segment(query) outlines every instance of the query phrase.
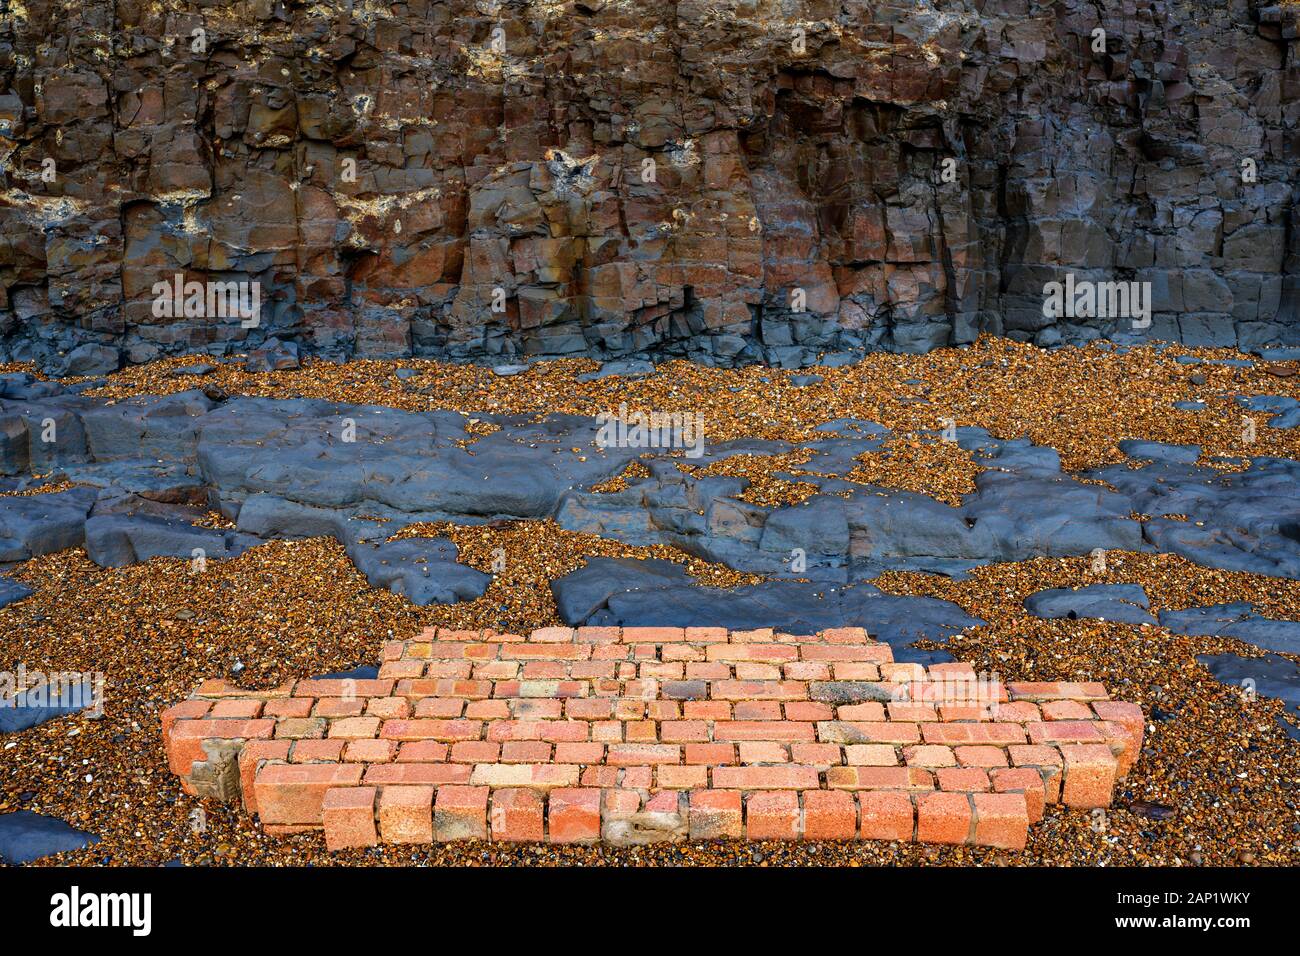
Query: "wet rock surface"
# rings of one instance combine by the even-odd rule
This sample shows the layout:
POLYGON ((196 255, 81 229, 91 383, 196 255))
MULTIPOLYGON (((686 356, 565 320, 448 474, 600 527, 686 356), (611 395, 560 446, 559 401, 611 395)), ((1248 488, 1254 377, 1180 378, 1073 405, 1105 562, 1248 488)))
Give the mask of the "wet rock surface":
POLYGON ((679 566, 668 562, 591 558, 584 567, 551 583, 562 620, 570 625, 673 626, 710 626, 741 630, 769 627, 788 633, 800 634, 847 626, 865 627, 874 639, 891 644, 898 660, 931 663, 953 660, 946 652, 918 650, 909 646, 920 638, 942 639, 949 634, 984 623, 946 600, 888 595, 868 583, 836 588, 803 582, 781 581, 729 589, 694 586, 679 566))
POLYGON ((1158 620, 1149 613, 1149 600, 1143 589, 1137 585, 1095 585, 1077 589, 1051 589, 1039 592, 1026 599, 1025 607, 1031 614, 1045 619, 1060 618, 1095 618, 1133 624, 1156 624, 1158 620))
POLYGON ((1236 638, 1264 650, 1295 654, 1300 654, 1300 622, 1270 619, 1261 615, 1253 605, 1246 603, 1234 603, 1175 611, 1166 611, 1159 614, 1160 625, 1178 633, 1193 635, 1214 635, 1236 638))
POLYGON ((1296 342, 1297 16, 1295 6, 1154 0, 806 4, 793 8, 725 1, 511 4, 474 0, 396 5, 213 4, 177 13, 137 2, 64 5, 29 0, 11 20, 0 103, 0 232, 0 359, 33 359, 62 374, 96 374, 188 349, 250 353, 252 368, 288 367, 301 351, 333 356, 446 356, 509 365, 525 355, 682 356, 713 364, 805 365, 820 351, 848 358, 866 348, 915 352, 970 341, 983 330, 1049 346, 1104 336, 1147 336, 1250 349, 1296 342), (1135 333, 1130 318, 1046 317, 1042 289, 1070 272, 1081 281, 1150 281, 1151 327, 1135 333), (179 279, 259 292, 253 320, 202 304, 165 314, 154 286, 179 279))
POLYGON ((13 733, 40 725, 57 717, 81 712, 95 705, 96 699, 102 706, 102 698, 98 698, 94 683, 77 675, 76 680, 55 680, 55 675, 48 675, 53 683, 44 681, 45 675, 40 676, 40 685, 21 690, 11 696, 0 696, 0 733, 13 733))
MULTIPOLYGON (((1206 666, 1214 677, 1224 684, 1241 688, 1244 693, 1252 693, 1285 701, 1292 719, 1300 723, 1300 666, 1285 658, 1272 654, 1257 658, 1247 658, 1234 654, 1203 655, 1196 659, 1206 666)), ((1300 739, 1300 729, 1284 721, 1278 721, 1293 739, 1300 739)))
POLYGON ((78 830, 61 820, 24 810, 0 814, 0 860, 12 865, 28 863, 51 854, 76 850, 98 842, 98 838, 92 834, 78 830))
MULTIPOLYGON (((698 457, 601 444, 598 420, 576 415, 527 416, 418 412, 307 399, 234 398, 217 402, 198 390, 109 403, 71 390, 0 401, 0 471, 16 480, 33 468, 57 472, 75 486, 49 493, 0 496, 0 561, 15 562, 82 544, 96 563, 117 568, 164 555, 199 560, 230 558, 267 539, 334 536, 370 582, 424 604, 471 600, 483 594, 491 576, 461 564, 452 541, 424 536, 389 540, 409 524, 446 521, 467 525, 514 519, 553 519, 563 528, 639 545, 666 545, 733 569, 768 577, 768 584, 704 597, 677 566, 608 563, 602 576, 577 572, 555 593, 568 623, 670 623, 653 615, 699 621, 706 605, 724 626, 833 627, 865 614, 886 634, 909 617, 863 583, 888 570, 919 570, 960 578, 982 564, 1111 551, 1171 551, 1206 566, 1300 579, 1300 466, 1290 459, 1257 458, 1242 471, 1226 472, 1190 463, 1183 446, 1129 445, 1132 462, 1087 473, 1107 483, 1083 482, 1061 471, 1058 452, 1021 439, 1001 441, 980 428, 956 428, 953 439, 982 468, 958 507, 918 493, 867 485, 851 476, 860 457, 879 453, 889 430, 869 422, 830 422, 811 443, 741 440, 704 445, 698 457), (808 456, 796 474, 774 473, 812 485, 815 493, 799 503, 760 505, 744 499, 749 478, 679 469, 683 460, 699 469, 741 455, 781 455, 795 450, 808 456), (645 472, 618 490, 594 490, 636 460, 645 472), (49 421, 57 424, 57 440, 45 441, 49 421), (224 518, 220 528, 204 517, 214 510, 224 518)), ((1038 598, 1042 613, 1153 622, 1141 598, 1110 591, 1038 598)), ((1276 622, 1237 622, 1271 650, 1291 647, 1296 637, 1276 622)))

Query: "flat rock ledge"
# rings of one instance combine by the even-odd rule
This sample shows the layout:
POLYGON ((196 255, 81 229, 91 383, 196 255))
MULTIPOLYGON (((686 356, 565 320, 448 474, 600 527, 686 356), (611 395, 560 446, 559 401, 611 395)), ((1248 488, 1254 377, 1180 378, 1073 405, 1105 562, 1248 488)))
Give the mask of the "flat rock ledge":
POLYGON ((472 840, 629 845, 691 839, 919 841, 1021 849, 1048 802, 1080 809, 1106 807, 1141 751, 1144 717, 1138 705, 1113 701, 1097 683, 1004 683, 965 664, 896 663, 888 644, 873 641, 862 628, 832 628, 813 635, 703 627, 549 627, 521 635, 430 628, 412 640, 386 643, 377 679, 300 679, 269 690, 251 692, 211 679, 161 717, 169 765, 189 794, 241 803, 273 836, 321 830, 330 849, 472 840))

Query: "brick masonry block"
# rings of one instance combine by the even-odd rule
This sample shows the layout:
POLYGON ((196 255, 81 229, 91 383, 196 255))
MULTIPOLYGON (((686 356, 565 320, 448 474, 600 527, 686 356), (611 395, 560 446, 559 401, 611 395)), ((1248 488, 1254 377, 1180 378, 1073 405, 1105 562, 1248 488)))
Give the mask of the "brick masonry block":
POLYGON ((935 792, 917 795, 917 838, 919 842, 950 844, 959 844, 969 842, 971 836, 972 814, 970 799, 966 794, 958 793, 935 792))
POLYGON ((430 627, 416 639, 385 644, 380 678, 300 680, 266 691, 245 691, 219 680, 204 682, 192 697, 160 715, 167 760, 187 793, 243 802, 272 836, 322 829, 331 849, 397 842, 468 839, 633 843, 683 839, 871 839, 970 842, 1015 849, 1049 802, 1084 809, 1108 805, 1116 782, 1140 756, 1145 724, 1140 707, 1110 699, 1097 683, 1023 682, 994 687, 995 708, 962 689, 976 677, 970 664, 895 664, 889 649, 853 627, 805 635, 755 629, 548 628, 524 635, 430 627))
POLYGON ((751 840, 798 840, 800 830, 800 806, 797 792, 785 790, 750 793, 746 798, 747 838, 751 840))
POLYGON ((1017 850, 1024 850, 1029 822, 1025 793, 974 793, 972 797, 975 819, 974 842, 978 845, 1017 850))
POLYGON ((336 787, 326 791, 323 802, 323 821, 327 848, 332 851, 351 848, 375 846, 378 841, 375 817, 376 787, 336 787))
POLYGON ((1060 747, 1064 764, 1064 776, 1062 785, 1061 802, 1070 807, 1089 809, 1109 806, 1116 778, 1118 765, 1109 747, 1103 744, 1067 744, 1060 747))
POLYGON ((699 789, 691 792, 689 798, 689 835, 691 840, 706 840, 739 839, 743 837, 743 820, 742 795, 739 791, 699 789))
POLYGON ((803 825, 802 838, 808 840, 853 840, 858 833, 857 806, 852 795, 846 791, 822 790, 809 790, 802 793, 803 809, 803 825))
POLYGON ((263 824, 323 825, 322 811, 325 792, 334 787, 358 786, 361 782, 362 766, 346 764, 293 764, 267 763, 256 773, 253 787, 259 815, 263 824))
POLYGON ((383 787, 380 792, 378 813, 380 833, 384 843, 405 844, 428 844, 433 842, 432 804, 435 792, 432 786, 413 786, 396 785, 383 787))
POLYGON ((875 840, 886 840, 906 842, 913 840, 915 825, 915 812, 913 798, 905 792, 867 791, 857 794, 860 818, 860 835, 862 839, 875 840))
POLYGON ((517 842, 542 842, 545 837, 545 809, 543 798, 537 791, 518 788, 492 790, 489 815, 490 839, 494 841, 517 842))
POLYGON ((597 788, 585 788, 579 789, 559 788, 550 791, 548 801, 549 841, 555 843, 594 843, 599 841, 601 828, 601 791, 597 788))
POLYGON ((487 812, 489 787, 446 785, 438 788, 434 811, 434 833, 438 842, 447 842, 459 840, 487 839, 487 812))

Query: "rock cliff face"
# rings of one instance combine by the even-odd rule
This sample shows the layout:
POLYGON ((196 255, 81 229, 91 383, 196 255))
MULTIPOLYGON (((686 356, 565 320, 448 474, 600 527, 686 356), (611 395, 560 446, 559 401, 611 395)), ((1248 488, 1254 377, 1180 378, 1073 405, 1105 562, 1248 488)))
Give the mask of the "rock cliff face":
POLYGON ((1112 334, 1251 348, 1300 340, 1300 7, 1243 0, 943 0, 868 3, 863 0, 660 0, 331 2, 99 0, 10 0, 0 22, 0 356, 86 373, 190 349, 246 351, 275 337, 335 357, 417 355, 500 361, 527 355, 686 356, 702 362, 805 364, 821 353, 867 348, 920 350, 972 341, 982 330, 1048 345, 1112 334), (1136 332, 1128 318, 1045 317, 1044 283, 1077 280, 1150 282, 1152 325, 1136 332), (204 283, 257 283, 256 322, 203 305, 168 316, 154 287, 177 277, 204 283))

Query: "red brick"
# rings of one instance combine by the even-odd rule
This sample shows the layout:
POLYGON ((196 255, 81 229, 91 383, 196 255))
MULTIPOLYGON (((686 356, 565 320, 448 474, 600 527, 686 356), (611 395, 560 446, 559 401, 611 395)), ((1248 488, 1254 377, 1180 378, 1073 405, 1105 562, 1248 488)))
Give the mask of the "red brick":
POLYGON ((800 813, 798 794, 787 790, 759 792, 749 794, 746 799, 746 834, 748 840, 797 840, 799 835, 800 813))
POLYGON ((932 745, 921 745, 903 748, 902 753, 905 763, 909 766, 914 766, 931 768, 955 766, 957 761, 953 749, 946 746, 932 745))
POLYGON ((859 766, 896 766, 899 760, 897 750, 893 745, 885 744, 859 744, 848 745, 843 748, 845 755, 845 762, 850 765, 859 766))
POLYGON ((601 791, 597 789, 558 788, 550 791, 548 801, 549 841, 555 843, 594 843, 600 840, 601 791))
POLYGON ((1069 699, 1088 701, 1103 700, 1109 698, 1103 685, 1097 683, 1043 682, 1007 683, 1006 688, 1011 700, 1046 701, 1050 700, 1069 699))
POLYGON ((934 786, 932 774, 926 769, 898 766, 847 766, 829 768, 826 772, 827 788, 857 790, 932 790, 934 786))
POLYGON ((495 741, 518 740, 542 740, 552 742, 579 742, 587 740, 590 732, 590 722, 581 720, 502 720, 489 723, 487 739, 495 741))
POLYGON ((985 745, 957 746, 954 751, 958 763, 962 766, 991 768, 1008 766, 1008 760, 1006 752, 1001 748, 985 745))
POLYGON ((1103 742, 1105 738, 1098 721, 1084 720, 1061 720, 1050 722, 1029 723, 1024 726, 1030 742, 1036 744, 1082 743, 1103 742))
POLYGON ((264 701, 258 700, 230 698, 218 701, 214 704, 208 716, 212 718, 229 718, 254 719, 261 715, 264 701))
POLYGON ((914 809, 912 799, 908 794, 895 791, 864 791, 856 795, 860 806, 860 835, 862 839, 910 842, 914 834, 914 809))
POLYGON ((798 681, 736 681, 720 680, 713 683, 710 689, 711 698, 721 700, 802 700, 807 698, 806 684, 798 681))
POLYGON ((315 699, 306 697, 294 697, 266 701, 263 710, 263 717, 288 718, 304 718, 310 715, 315 703, 315 699))
POLYGON ((447 842, 460 840, 487 839, 487 811, 489 788, 449 785, 438 788, 434 810, 434 832, 437 842, 447 842))
MULTIPOLYGON (((883 721, 878 722, 862 721, 831 721, 817 723, 817 733, 819 741, 849 744, 858 743, 878 743, 911 744, 920 742, 920 733, 916 724, 905 722, 883 721)), ((928 726, 944 726, 942 725, 923 725, 928 726)))
POLYGON ((1009 769, 994 769, 989 772, 995 793, 1022 792, 1025 796, 1029 824, 1037 823, 1044 815, 1045 797, 1043 782, 1038 769, 1026 767, 1009 769))
MULTIPOLYGON (((493 742, 473 740, 475 741, 459 741, 452 744, 449 759, 453 763, 468 763, 495 762, 501 757, 501 745, 493 742)), ((549 745, 547 745, 547 754, 543 759, 549 759, 549 745)))
POLYGON ((970 801, 967 794, 936 792, 918 794, 917 799, 917 841, 929 843, 962 844, 969 840, 972 821, 970 801))
POLYGON ((924 723, 920 725, 923 737, 927 743, 933 743, 954 745, 961 744, 983 744, 999 746, 1017 745, 1025 743, 1027 731, 1018 724, 997 722, 988 723, 924 723))
POLYGON ((605 748, 604 744, 596 742, 586 743, 580 742, 576 743, 563 742, 555 744, 554 759, 556 763, 586 765, 598 764, 603 761, 605 748))
POLYGON ((534 790, 507 788, 495 790, 491 793, 491 803, 489 817, 491 840, 511 842, 543 842, 545 835, 545 810, 542 796, 534 790))
POLYGON ((789 763, 790 759, 785 745, 768 741, 746 741, 738 744, 739 758, 741 764, 789 763))
POLYGON ((390 697, 395 682, 385 679, 322 679, 298 681, 294 688, 294 696, 355 698, 360 697, 390 697))
POLYGON ((742 794, 738 791, 698 789, 691 792, 689 798, 688 823, 690 840, 706 840, 739 839, 743 837, 742 794))
POLYGON ((446 760, 449 754, 449 748, 447 744, 439 741, 420 740, 400 743, 397 758, 399 762, 441 762, 446 760))
POLYGON ((981 768, 973 767, 954 768, 950 767, 937 770, 936 775, 939 789, 947 791, 966 792, 981 792, 988 791, 991 786, 987 771, 981 768))
POLYGON ((380 792, 378 813, 380 833, 384 843, 405 844, 429 844, 433 842, 432 803, 435 792, 433 786, 384 786, 380 792))
POLYGON ((349 762, 376 763, 390 762, 395 758, 399 744, 394 741, 374 739, 365 739, 348 741, 344 753, 344 759, 349 762))
POLYGON ((972 798, 975 816, 975 841, 977 845, 1017 850, 1023 850, 1027 839, 1027 831, 1029 823, 1026 799, 1024 793, 975 793, 972 798))
POLYGON ((817 739, 814 725, 810 723, 775 720, 771 721, 716 721, 713 727, 713 740, 718 741, 813 741, 817 739))
POLYGON ((808 790, 803 793, 803 838, 809 840, 852 840, 856 835, 858 825, 856 807, 852 794, 844 791, 826 790, 808 790))
POLYGON ((372 787, 336 787, 326 791, 323 801, 323 820, 326 845, 330 851, 352 848, 375 846, 378 842, 375 818, 376 789, 372 787))
POLYGON ((366 767, 364 782, 368 785, 416 785, 439 786, 446 784, 461 784, 468 783, 473 769, 471 765, 443 763, 404 763, 400 761, 395 763, 383 763, 371 764, 366 767))
POLYGON ((838 765, 842 763, 842 752, 840 746, 833 744, 805 743, 792 743, 790 747, 792 761, 800 764, 820 766, 838 765))
POLYGON ((1064 764, 1064 774, 1061 799, 1065 805, 1077 808, 1091 808, 1106 807, 1110 805, 1117 772, 1117 763, 1109 748, 1103 744, 1067 744, 1060 747, 1064 764))
POLYGON ((780 790, 813 789, 819 786, 818 772, 816 768, 796 765, 778 766, 741 766, 737 767, 717 766, 712 769, 713 787, 720 789, 761 790, 780 790))
POLYGON ((454 719, 466 714, 469 707, 492 706, 494 703, 505 712, 500 716, 508 716, 508 710, 504 702, 482 701, 474 701, 468 702, 453 698, 424 698, 416 700, 412 714, 415 718, 454 719))
POLYGON ((684 790, 689 790, 697 788, 704 788, 708 786, 708 768, 704 766, 687 766, 664 764, 656 766, 656 782, 661 789, 684 790))
POLYGON ((1141 752, 1145 728, 1145 718, 1140 706, 1131 703, 1114 701, 1096 701, 1092 706, 1098 717, 1120 727, 1125 741, 1125 749, 1119 760, 1118 772, 1121 777, 1126 776, 1141 752))
POLYGON ((655 744, 611 744, 608 749, 606 763, 612 765, 629 765, 671 763, 679 763, 681 758, 681 749, 678 745, 655 744))
POLYGON ((1094 714, 1087 704, 1072 700, 1045 701, 1041 706, 1042 719, 1046 721, 1067 720, 1091 720, 1094 714))
POLYGON ((688 744, 684 746, 685 764, 732 764, 736 762, 735 748, 733 744, 688 744))
POLYGON ((254 783, 256 773, 262 762, 271 760, 283 762, 288 760, 292 742, 287 740, 254 740, 246 743, 240 751, 238 765, 244 807, 249 814, 258 813, 254 783))
POLYGON ((362 766, 349 764, 291 764, 267 763, 255 775, 253 789, 260 819, 263 824, 321 825, 324 794, 332 787, 358 786, 361 782, 362 766))
POLYGON ((663 721, 659 730, 659 737, 664 743, 708 742, 710 738, 708 724, 703 721, 696 720, 692 721, 663 721))
POLYGON ((309 739, 294 741, 289 762, 296 763, 323 762, 338 762, 341 758, 346 741, 340 740, 314 740, 309 739))

